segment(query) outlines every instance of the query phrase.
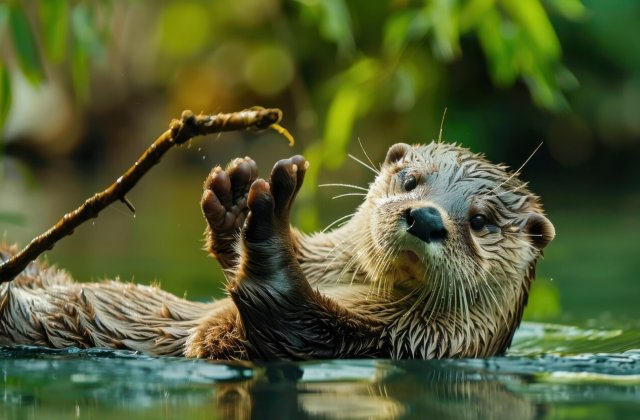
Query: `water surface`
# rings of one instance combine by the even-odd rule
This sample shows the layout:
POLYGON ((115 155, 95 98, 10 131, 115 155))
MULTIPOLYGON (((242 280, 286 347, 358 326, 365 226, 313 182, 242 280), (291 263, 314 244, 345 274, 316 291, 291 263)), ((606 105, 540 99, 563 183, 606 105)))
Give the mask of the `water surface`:
POLYGON ((0 362, 4 381, 0 417, 8 418, 110 418, 134 416, 140 418, 421 418, 428 414, 434 418, 503 418, 507 419, 560 418, 634 418, 640 417, 640 329, 590 330, 558 325, 524 323, 518 332, 509 356, 483 359, 428 361, 354 360, 333 360, 297 363, 235 363, 175 358, 155 358, 128 351, 94 350, 52 350, 33 347, 0 348, 0 362))

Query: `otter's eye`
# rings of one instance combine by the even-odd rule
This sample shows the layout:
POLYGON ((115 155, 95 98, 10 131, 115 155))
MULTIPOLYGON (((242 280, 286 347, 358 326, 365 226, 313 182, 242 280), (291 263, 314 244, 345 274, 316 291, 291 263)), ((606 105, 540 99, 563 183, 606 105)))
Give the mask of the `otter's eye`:
POLYGON ((486 217, 482 214, 477 214, 471 218, 469 223, 470 223, 471 228, 475 231, 479 231, 481 230, 487 225, 487 221, 486 217))
POLYGON ((403 185, 403 187, 405 191, 410 191, 416 188, 417 184, 417 180, 414 175, 410 175, 404 180, 403 185))

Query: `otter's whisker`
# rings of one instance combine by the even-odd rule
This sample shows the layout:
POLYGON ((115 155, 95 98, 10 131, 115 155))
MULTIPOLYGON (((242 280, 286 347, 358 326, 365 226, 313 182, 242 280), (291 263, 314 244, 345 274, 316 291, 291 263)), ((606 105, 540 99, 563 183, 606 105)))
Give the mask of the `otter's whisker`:
MULTIPOLYGON (((528 183, 523 183, 510 190, 506 190, 497 194, 492 195, 492 197, 499 197, 507 194, 516 192, 517 191, 525 188, 528 187, 528 183)), ((487 193, 490 194, 490 193, 491 192, 487 193)))
POLYGON ((363 237, 364 239, 357 241, 356 245, 360 244, 361 245, 356 247, 352 249, 358 249, 357 253, 352 254, 347 262, 337 276, 336 283, 340 282, 344 274, 356 263, 358 258, 363 251, 361 250, 369 248, 367 247, 371 240, 366 237, 363 237))
POLYGON ((361 149, 371 166, 373 168, 375 168, 375 164, 372 161, 362 144, 360 137, 357 138, 357 139, 361 149))
MULTIPOLYGON (((487 286, 485 290, 493 300, 505 324, 508 324, 507 318, 504 313, 500 304, 497 298, 488 282, 487 278, 481 271, 477 274, 479 274, 487 286)), ((499 283, 491 273, 486 269, 480 265, 477 265, 478 268, 484 271, 484 273, 488 274, 493 278, 495 283, 499 285, 499 283)))
POLYGON ((367 194, 365 193, 344 193, 346 194, 342 194, 335 196, 333 196, 332 199, 335 199, 350 196, 365 196, 366 198, 367 194))
POLYGON ((354 264, 356 257, 356 255, 351 255, 350 257, 344 265, 342 269, 341 269, 336 277, 335 283, 340 283, 342 279, 343 274, 354 264))
POLYGON ((348 154, 348 157, 359 163, 365 167, 372 171, 377 175, 380 175, 380 171, 379 171, 373 167, 370 166, 364 162, 354 156, 350 154, 348 154))
MULTIPOLYGON (((339 241, 328 251, 324 257, 324 259, 328 259, 338 248, 346 243, 349 236, 345 235, 343 240, 339 241)), ((328 266, 331 266, 333 262, 335 262, 336 258, 337 258, 342 255, 345 251, 344 250, 335 255, 335 257, 329 262, 328 266)))
POLYGON ((325 233, 327 231, 332 227, 338 223, 353 216, 355 213, 355 212, 343 216, 339 218, 332 222, 321 231, 321 233, 325 233))
MULTIPOLYGON (((384 253, 375 263, 373 268, 367 277, 376 276, 378 281, 375 282, 376 278, 370 280, 371 284, 370 292, 373 293, 374 286, 377 286, 376 296, 382 296, 381 289, 383 293, 387 289, 391 290, 391 287, 387 287, 387 283, 390 283, 390 276, 381 276, 382 272, 386 274, 393 260, 392 256, 397 252, 397 245, 393 245, 389 251, 384 253)), ((392 287, 392 284, 388 285, 392 287)))
MULTIPOLYGON (((385 257, 386 261, 382 267, 383 273, 388 273, 391 267, 391 265, 397 256, 399 249, 399 245, 394 245, 385 257)), ((389 274, 384 277, 384 286, 383 290, 386 292, 386 296, 389 297, 393 289, 393 283, 392 278, 389 274)))
POLYGON ((442 276, 439 272, 434 279, 435 285, 436 285, 436 289, 432 296, 434 296, 434 303, 430 314, 427 322, 430 322, 433 316, 437 316, 437 315, 444 300, 444 283, 442 280, 442 276))
POLYGON ((512 179, 520 174, 520 172, 533 157, 538 150, 539 150, 543 143, 542 141, 534 150, 521 166, 506 179, 497 186, 490 191, 490 193, 493 193, 503 185, 507 183, 512 179))
MULTIPOLYGON (((470 314, 469 303, 467 298, 467 294, 464 286, 464 282, 460 281, 460 294, 462 301, 461 303, 463 307, 464 315, 466 322, 464 326, 465 333, 468 333, 468 329, 471 323, 470 320, 470 314)), ((462 276, 465 280, 469 280, 463 274, 462 276)), ((466 282, 470 285, 468 281, 466 282)))
POLYGON ((324 184, 317 185, 320 187, 346 187, 368 192, 368 189, 363 187, 351 184, 339 183, 328 183, 324 184))
POLYGON ((446 115, 447 111, 447 107, 445 107, 443 113, 442 117, 441 122, 438 139, 438 143, 439 145, 442 141, 443 128, 446 115))

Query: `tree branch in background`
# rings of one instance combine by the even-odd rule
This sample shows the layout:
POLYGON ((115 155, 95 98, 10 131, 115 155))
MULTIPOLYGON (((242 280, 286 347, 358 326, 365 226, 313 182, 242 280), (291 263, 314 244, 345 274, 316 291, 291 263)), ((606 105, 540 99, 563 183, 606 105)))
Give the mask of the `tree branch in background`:
POLYGON ((26 266, 45 251, 53 248, 54 244, 64 237, 73 233, 74 229, 90 219, 96 218, 101 211, 115 201, 123 201, 131 211, 136 211, 125 196, 150 168, 159 162, 164 153, 174 146, 182 144, 196 136, 231 131, 253 129, 257 130, 271 128, 284 136, 293 145, 293 137, 279 124, 283 113, 278 109, 255 108, 238 112, 213 115, 195 115, 190 111, 184 111, 180 120, 173 120, 167 130, 151 144, 132 166, 104 191, 97 193, 72 212, 65 214, 52 228, 35 238, 22 250, 0 265, 0 283, 10 281, 27 267, 26 266))

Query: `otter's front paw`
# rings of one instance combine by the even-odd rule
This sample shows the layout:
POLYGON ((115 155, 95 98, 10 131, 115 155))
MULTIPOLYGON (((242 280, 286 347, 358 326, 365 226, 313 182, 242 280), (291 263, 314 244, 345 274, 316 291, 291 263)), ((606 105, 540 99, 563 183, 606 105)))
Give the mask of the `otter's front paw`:
POLYGON ((291 206, 303 182, 306 171, 309 163, 301 156, 297 155, 291 158, 278 161, 273 168, 269 181, 259 179, 253 182, 250 189, 247 202, 250 210, 244 230, 244 238, 246 242, 251 243, 262 242, 269 239, 279 239, 281 243, 290 243, 289 224, 291 206))
POLYGON ((224 268, 228 268, 237 258, 237 254, 233 245, 237 234, 244 223, 248 213, 247 198, 249 188, 256 178, 258 173, 256 164, 252 159, 247 157, 234 159, 224 171, 220 166, 214 167, 204 183, 204 190, 201 202, 201 207, 208 225, 206 232, 207 249, 216 256, 224 268))

